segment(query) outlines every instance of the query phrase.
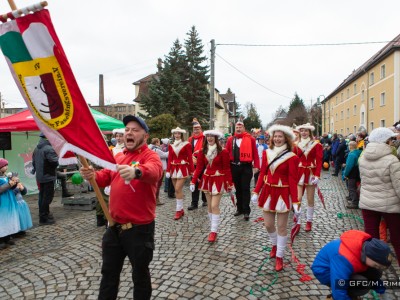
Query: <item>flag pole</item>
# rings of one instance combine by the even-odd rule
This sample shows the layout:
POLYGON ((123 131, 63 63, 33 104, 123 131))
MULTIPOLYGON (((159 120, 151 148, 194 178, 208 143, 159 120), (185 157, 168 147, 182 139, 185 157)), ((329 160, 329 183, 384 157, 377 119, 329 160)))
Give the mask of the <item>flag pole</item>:
POLYGON ((9 5, 12 11, 13 9, 13 11, 18 9, 17 8, 17 7, 15 3, 14 4, 14 0, 8 0, 9 5))
MULTIPOLYGON (((109 212, 108 207, 98 186, 96 181, 93 177, 90 181, 90 183, 94 190, 96 194, 96 196, 100 204, 106 218, 108 220, 109 226, 113 226, 115 223, 111 216, 109 212)), ((79 155, 79 159, 83 166, 83 167, 88 168, 89 168, 89 165, 85 157, 79 155)))

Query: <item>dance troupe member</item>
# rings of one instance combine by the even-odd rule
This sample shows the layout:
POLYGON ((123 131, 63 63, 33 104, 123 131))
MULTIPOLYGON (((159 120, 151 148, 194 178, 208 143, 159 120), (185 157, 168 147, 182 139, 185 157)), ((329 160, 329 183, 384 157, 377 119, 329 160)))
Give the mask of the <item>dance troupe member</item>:
POLYGON ((206 138, 203 143, 202 151, 200 151, 197 157, 197 166, 190 185, 190 190, 194 193, 198 179, 202 175, 199 185, 199 189, 205 193, 207 199, 208 209, 208 214, 211 224, 211 231, 208 238, 208 242, 215 242, 216 241, 218 229, 220 221, 220 209, 219 207, 221 198, 224 192, 233 192, 234 188, 232 181, 230 165, 230 160, 228 151, 221 146, 218 139, 222 137, 222 133, 216 130, 209 130, 204 132, 206 138), (204 169, 204 174, 202 174, 204 169))
POLYGON ((300 139, 297 145, 303 153, 300 155, 298 191, 299 202, 300 204, 305 190, 307 194, 307 222, 305 227, 305 231, 311 231, 314 212, 314 202, 315 190, 320 178, 323 158, 323 147, 318 141, 314 141, 312 133, 316 128, 308 123, 296 127, 296 129, 300 131, 300 139))
POLYGON ((177 220, 184 216, 183 201, 184 198, 183 193, 183 186, 186 180, 186 178, 192 175, 194 171, 192 156, 192 149, 191 144, 183 140, 183 135, 187 131, 178 127, 177 128, 170 130, 174 137, 174 143, 169 145, 168 163, 166 171, 166 177, 172 179, 172 182, 175 189, 176 201, 176 213, 173 219, 177 220))
POLYGON ((280 272, 283 268, 283 258, 288 238, 287 233, 287 229, 289 212, 292 208, 292 204, 298 206, 298 197, 297 192, 299 157, 292 152, 294 145, 293 146, 294 135, 290 127, 281 125, 272 125, 268 131, 271 136, 269 148, 263 154, 260 175, 253 193, 251 201, 263 209, 264 221, 272 245, 272 249, 270 253, 270 258, 276 258, 275 270, 280 272), (277 231, 275 225, 275 217, 277 214, 277 231))

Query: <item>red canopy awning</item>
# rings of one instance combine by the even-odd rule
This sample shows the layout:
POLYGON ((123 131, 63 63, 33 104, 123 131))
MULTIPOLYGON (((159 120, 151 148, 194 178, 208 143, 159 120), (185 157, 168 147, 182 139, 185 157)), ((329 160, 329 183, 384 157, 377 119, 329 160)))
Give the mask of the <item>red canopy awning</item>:
POLYGON ((39 129, 31 113, 28 109, 25 110, 7 117, 1 118, 0 121, 0 132, 5 132, 28 131, 39 131, 39 129))

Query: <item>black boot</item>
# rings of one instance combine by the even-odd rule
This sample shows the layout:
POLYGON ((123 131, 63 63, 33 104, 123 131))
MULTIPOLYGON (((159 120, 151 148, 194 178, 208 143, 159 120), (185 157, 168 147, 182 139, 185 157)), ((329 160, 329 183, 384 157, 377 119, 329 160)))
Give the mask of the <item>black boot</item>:
POLYGON ((62 176, 63 177, 59 177, 61 182, 62 193, 62 197, 65 198, 67 198, 73 196, 73 193, 68 192, 66 181, 66 177, 62 176))
POLYGON ((192 204, 188 207, 188 210, 194 210, 198 208, 198 205, 194 203, 190 203, 192 204))
POLYGON ((97 221, 97 227, 105 226, 107 223, 104 217, 105 216, 100 215, 96 215, 97 221))

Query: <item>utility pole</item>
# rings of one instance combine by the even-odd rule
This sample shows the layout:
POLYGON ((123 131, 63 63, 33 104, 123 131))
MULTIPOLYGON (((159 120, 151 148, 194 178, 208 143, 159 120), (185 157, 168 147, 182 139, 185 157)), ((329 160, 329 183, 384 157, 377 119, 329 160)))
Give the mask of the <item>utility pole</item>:
POLYGON ((210 130, 214 130, 214 116, 215 100, 214 96, 215 86, 215 41, 213 38, 211 41, 211 59, 210 78, 210 130))

